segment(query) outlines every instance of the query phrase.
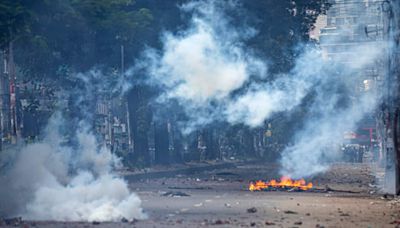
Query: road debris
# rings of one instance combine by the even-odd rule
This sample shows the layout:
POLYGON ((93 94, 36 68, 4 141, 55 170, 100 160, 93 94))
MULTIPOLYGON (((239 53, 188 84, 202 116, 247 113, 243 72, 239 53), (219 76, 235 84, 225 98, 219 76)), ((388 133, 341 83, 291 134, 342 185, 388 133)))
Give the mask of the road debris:
POLYGON ((162 195, 162 196, 173 197, 186 197, 190 196, 190 195, 183 192, 177 191, 169 191, 163 194, 162 195))
POLYGON ((266 220, 265 225, 270 226, 275 225, 275 223, 270 221, 267 221, 266 220))
POLYGON ((400 225, 400 220, 395 220, 391 222, 389 223, 392 224, 400 225))
POLYGON ((285 210, 284 213, 287 214, 299 214, 297 212, 289 210, 285 210))
POLYGON ((212 224, 216 225, 220 225, 229 224, 231 223, 227 220, 218 220, 220 219, 217 220, 212 224))

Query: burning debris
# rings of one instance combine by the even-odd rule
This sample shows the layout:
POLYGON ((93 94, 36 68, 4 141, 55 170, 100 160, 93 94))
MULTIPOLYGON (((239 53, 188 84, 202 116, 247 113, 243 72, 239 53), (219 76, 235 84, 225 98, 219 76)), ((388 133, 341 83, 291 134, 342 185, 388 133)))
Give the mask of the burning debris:
POLYGON ((313 188, 313 184, 311 182, 307 183, 304 179, 296 180, 292 180, 291 178, 287 177, 283 176, 285 177, 281 177, 280 181, 276 181, 275 179, 266 182, 259 180, 255 182, 251 182, 249 186, 249 190, 251 191, 272 190, 276 190, 280 189, 287 190, 292 190, 305 191, 313 188))

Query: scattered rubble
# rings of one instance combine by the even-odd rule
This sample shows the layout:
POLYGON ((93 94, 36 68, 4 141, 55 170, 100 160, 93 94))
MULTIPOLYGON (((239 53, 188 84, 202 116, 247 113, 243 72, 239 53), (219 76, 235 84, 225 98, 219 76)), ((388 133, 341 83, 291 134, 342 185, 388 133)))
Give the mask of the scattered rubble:
POLYGON ((199 203, 192 206, 196 207, 202 207, 203 205, 203 203, 199 203))
POLYGON ((287 214, 299 214, 297 212, 289 210, 285 210, 284 213, 287 214))
POLYGON ((395 198, 393 195, 388 194, 384 194, 381 198, 381 199, 392 200, 395 198))
POLYGON ((391 222, 389 223, 392 224, 400 225, 400 220, 395 220, 391 222))
POLYGON ((212 224, 216 225, 220 225, 229 224, 231 223, 227 220, 217 220, 212 224))
POLYGON ((275 225, 275 223, 270 221, 267 221, 266 220, 265 225, 270 226, 275 225))
POLYGON ((173 197, 186 197, 190 196, 190 195, 183 192, 177 191, 169 191, 163 194, 162 195, 162 196, 173 197))

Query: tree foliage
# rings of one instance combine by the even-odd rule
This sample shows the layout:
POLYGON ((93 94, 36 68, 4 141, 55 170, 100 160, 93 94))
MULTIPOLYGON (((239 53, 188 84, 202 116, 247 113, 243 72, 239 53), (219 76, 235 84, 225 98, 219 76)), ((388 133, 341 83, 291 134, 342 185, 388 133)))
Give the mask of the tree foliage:
POLYGON ((140 33, 144 33, 154 18, 148 9, 135 7, 135 2, 130 0, 61 0, 17 1, 7 0, 0 3, 1 11, 0 15, 1 21, 0 27, 2 34, 0 41, 4 47, 11 39, 16 41, 16 61, 23 72, 31 78, 52 78, 65 76, 66 70, 73 71, 86 71, 96 65, 112 68, 118 68, 120 59, 120 46, 125 44, 127 56, 133 56, 141 46, 138 42, 140 33))
POLYGON ((271 68, 271 72, 286 72, 291 68, 296 54, 296 45, 310 41, 309 34, 320 14, 324 14, 329 7, 328 0, 284 0, 280 1, 258 0, 244 0, 242 3, 249 13, 250 24, 254 24, 258 33, 254 38, 249 41, 249 46, 254 48, 262 56, 272 61, 271 68))
POLYGON ((32 14, 30 10, 32 5, 32 1, 26 0, 5 0, 0 2, 0 48, 5 46, 12 40, 29 32, 30 26, 29 27, 32 14))

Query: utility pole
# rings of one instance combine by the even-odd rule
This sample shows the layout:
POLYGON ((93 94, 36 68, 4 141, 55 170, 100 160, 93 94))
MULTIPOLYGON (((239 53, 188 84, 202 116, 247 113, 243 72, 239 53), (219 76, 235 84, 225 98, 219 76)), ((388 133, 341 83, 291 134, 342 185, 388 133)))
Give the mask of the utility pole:
POLYGON ((19 130, 17 114, 17 93, 16 88, 17 90, 16 81, 16 72, 14 60, 13 47, 13 42, 12 40, 9 44, 9 63, 8 61, 9 67, 9 77, 10 105, 10 111, 11 117, 10 121, 11 127, 11 142, 12 144, 16 144, 18 140, 20 131, 19 130))
MULTIPOLYGON (((132 153, 133 149, 133 145, 132 138, 130 122, 130 115, 128 101, 127 96, 125 102, 126 118, 127 129, 128 141, 128 154, 132 153)), ((121 48, 121 73, 120 71, 121 80, 123 80, 125 75, 124 74, 125 70, 124 63, 125 65, 124 52, 124 46, 122 43, 121 48)))
POLYGON ((3 107, 4 103, 3 101, 4 95, 4 89, 3 91, 4 85, 4 79, 7 73, 7 68, 6 51, 4 50, 2 50, 1 54, 1 58, 3 62, 3 70, 0 75, 0 151, 4 150, 3 149, 3 145, 4 129, 4 111, 3 107))
POLYGON ((8 142, 10 137, 10 116, 11 118, 10 111, 10 85, 9 81, 10 67, 9 61, 10 63, 10 55, 9 53, 10 51, 8 46, 3 52, 3 66, 4 70, 2 73, 0 77, 0 114, 1 136, 0 140, 2 145, 2 150, 4 147, 4 142, 8 142))
POLYGON ((396 19, 400 14, 400 3, 396 0, 388 1, 390 0, 382 2, 382 9, 386 15, 385 28, 385 37, 388 43, 387 52, 387 70, 386 70, 383 84, 385 93, 383 97, 381 115, 383 124, 382 147, 385 158, 385 170, 384 191, 391 194, 398 194, 400 189, 400 169, 399 132, 400 128, 399 103, 399 92, 398 90, 400 70, 397 63, 400 61, 399 46, 398 42, 400 38, 398 34, 397 34, 400 29, 399 23, 396 19))

